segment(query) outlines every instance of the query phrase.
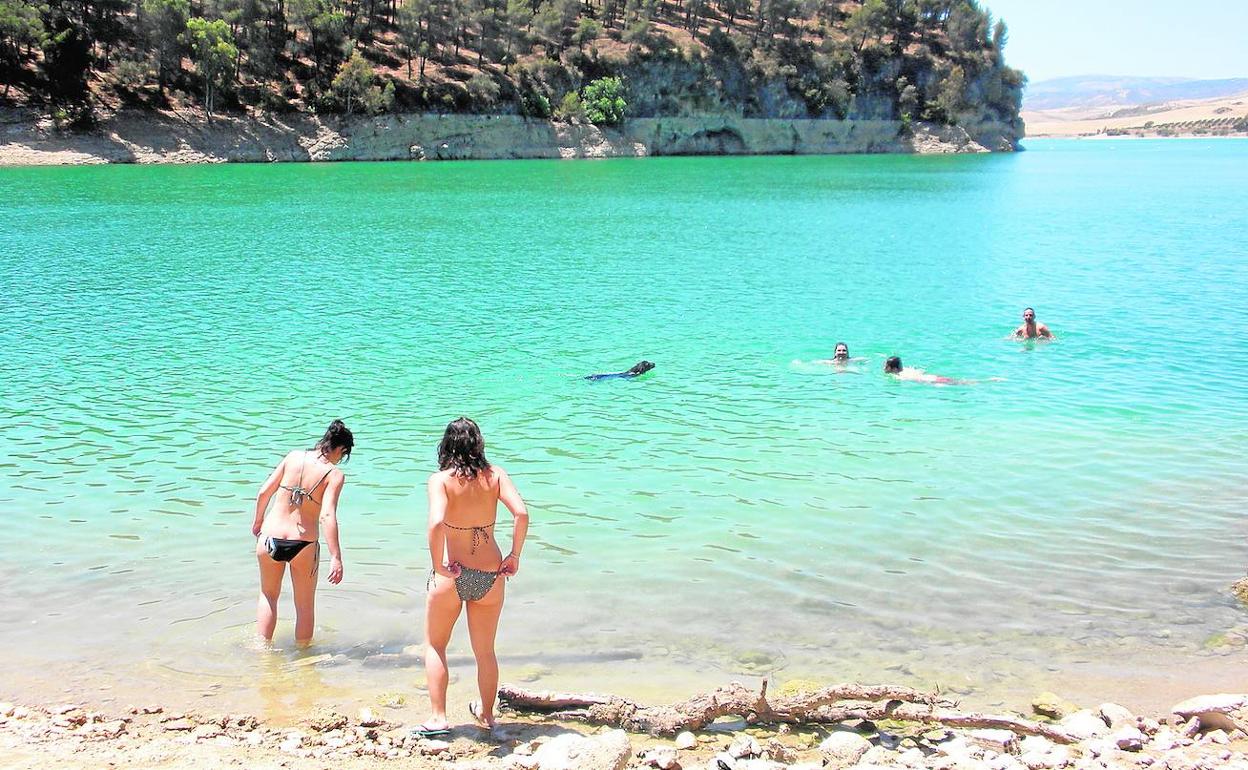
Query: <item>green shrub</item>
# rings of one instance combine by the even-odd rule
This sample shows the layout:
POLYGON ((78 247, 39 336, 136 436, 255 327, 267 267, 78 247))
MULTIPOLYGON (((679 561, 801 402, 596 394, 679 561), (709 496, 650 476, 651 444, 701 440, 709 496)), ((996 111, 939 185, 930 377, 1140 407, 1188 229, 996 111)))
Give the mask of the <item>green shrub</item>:
POLYGON ((554 117, 558 120, 565 122, 581 121, 586 119, 586 113, 581 98, 574 90, 565 94, 560 103, 554 112, 554 117))
POLYGON ((604 77, 592 81, 584 87, 582 100, 586 119, 597 125, 618 125, 623 121, 627 107, 624 96, 624 84, 620 77, 604 77))
POLYGON ((547 118, 551 117, 551 107, 549 99, 543 94, 534 90, 523 90, 520 95, 520 102, 519 107, 521 115, 526 117, 547 118))
POLYGON ((467 83, 468 94, 475 107, 482 108, 487 108, 493 105, 498 100, 500 93, 500 87, 490 76, 484 73, 477 73, 472 76, 467 83))

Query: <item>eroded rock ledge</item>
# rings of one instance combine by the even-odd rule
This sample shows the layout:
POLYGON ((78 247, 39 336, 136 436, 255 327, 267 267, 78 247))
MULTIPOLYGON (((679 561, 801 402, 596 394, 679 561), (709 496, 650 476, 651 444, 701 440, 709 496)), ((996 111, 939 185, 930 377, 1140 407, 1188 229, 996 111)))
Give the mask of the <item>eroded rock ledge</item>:
POLYGON ((919 123, 906 127, 892 120, 753 119, 728 116, 707 116, 629 119, 618 129, 535 120, 509 115, 414 114, 348 118, 296 114, 217 118, 210 123, 185 114, 122 112, 105 119, 97 129, 83 133, 65 133, 28 111, 0 111, 0 165, 50 165, 100 163, 209 163, 224 162, 429 160, 634 157, 668 155, 754 155, 880 153, 961 153, 1017 150, 1013 129, 1003 124, 984 124, 968 128, 919 123))

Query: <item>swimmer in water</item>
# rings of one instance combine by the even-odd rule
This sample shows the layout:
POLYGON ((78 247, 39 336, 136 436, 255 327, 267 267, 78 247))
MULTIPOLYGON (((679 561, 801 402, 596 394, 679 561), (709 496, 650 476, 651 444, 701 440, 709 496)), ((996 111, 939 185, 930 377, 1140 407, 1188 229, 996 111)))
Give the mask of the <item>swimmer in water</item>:
POLYGON ((830 364, 841 367, 847 366, 853 361, 862 361, 862 358, 851 359, 848 349, 847 344, 843 342, 839 342, 835 345, 833 358, 817 360, 813 363, 824 364, 830 364))
POLYGON ((956 380, 948 377, 927 373, 920 369, 903 367, 900 357, 894 356, 887 359, 884 366, 884 373, 897 376, 899 380, 918 382, 936 385, 951 385, 972 384, 971 381, 956 380))
POLYGON ((1028 307, 1023 310, 1023 325, 1019 327, 1013 332, 1012 336, 1016 338, 1029 339, 1053 339, 1054 336, 1045 324, 1036 322, 1036 313, 1033 308, 1028 307))

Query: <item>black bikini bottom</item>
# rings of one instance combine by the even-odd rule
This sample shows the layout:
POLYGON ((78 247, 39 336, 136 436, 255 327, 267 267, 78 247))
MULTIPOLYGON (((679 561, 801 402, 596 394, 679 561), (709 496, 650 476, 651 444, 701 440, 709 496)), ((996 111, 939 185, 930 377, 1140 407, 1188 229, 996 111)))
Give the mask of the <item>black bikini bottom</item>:
POLYGON ((306 547, 313 544, 317 544, 317 553, 312 571, 314 575, 319 565, 319 541, 311 541, 266 537, 265 542, 266 551, 273 560, 280 562, 290 562, 306 547))

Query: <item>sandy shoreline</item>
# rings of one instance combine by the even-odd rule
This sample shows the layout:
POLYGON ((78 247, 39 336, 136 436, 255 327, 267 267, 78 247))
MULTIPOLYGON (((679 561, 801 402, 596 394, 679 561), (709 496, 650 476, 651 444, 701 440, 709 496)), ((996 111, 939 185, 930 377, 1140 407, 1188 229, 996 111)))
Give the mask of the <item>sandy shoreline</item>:
POLYGON ((384 708, 361 710, 353 715, 327 708, 316 709, 293 724, 270 724, 244 713, 213 714, 173 711, 154 704, 100 712, 77 703, 33 707, 0 702, 0 767, 15 768, 124 765, 155 768, 244 766, 261 768, 306 767, 539 770, 641 767, 758 770, 837 768, 933 770, 1035 770, 1070 767, 1087 770, 1157 767, 1172 770, 1248 770, 1248 695, 1209 696, 1175 705, 1171 712, 1140 716, 1110 702, 1081 709, 1047 694, 1038 697, 1028 718, 1071 742, 998 729, 960 729, 930 724, 853 720, 840 724, 746 725, 738 720, 687 733, 656 736, 546 717, 501 712, 499 729, 490 734, 473 725, 457 724, 445 739, 423 739, 407 734, 410 724, 384 708))

